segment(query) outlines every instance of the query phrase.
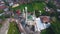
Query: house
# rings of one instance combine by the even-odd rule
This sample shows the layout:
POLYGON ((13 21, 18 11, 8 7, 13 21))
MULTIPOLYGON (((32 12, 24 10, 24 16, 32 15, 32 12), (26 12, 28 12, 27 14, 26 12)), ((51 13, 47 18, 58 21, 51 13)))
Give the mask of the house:
POLYGON ((45 7, 44 9, 46 12, 51 14, 52 12, 52 14, 56 11, 52 8, 45 7))
POLYGON ((60 8, 60 0, 54 0, 54 4, 59 8, 60 8))
POLYGON ((6 6, 4 1, 0 1, 0 9, 6 11, 8 11, 8 7, 6 6))
POLYGON ((14 3, 13 2, 9 2, 9 6, 13 6, 14 3))
POLYGON ((4 2, 2 1, 0 1, 0 9, 4 9, 6 7, 4 2))
POLYGON ((19 4, 15 4, 11 7, 14 8, 19 6, 19 4))
POLYGON ((47 7, 46 7, 43 9, 47 12, 49 12, 51 10, 47 7))
POLYGON ((8 7, 7 7, 2 10, 7 11, 9 10, 8 7))
POLYGON ((60 9, 57 9, 57 12, 60 12, 60 9))
POLYGON ((60 16, 57 17, 60 19, 60 16))
POLYGON ((12 0, 3 0, 6 2, 12 2, 12 0))
POLYGON ((2 23, 2 19, 0 19, 0 25, 2 23))
POLYGON ((46 3, 50 2, 48 1, 50 0, 45 0, 46 3))

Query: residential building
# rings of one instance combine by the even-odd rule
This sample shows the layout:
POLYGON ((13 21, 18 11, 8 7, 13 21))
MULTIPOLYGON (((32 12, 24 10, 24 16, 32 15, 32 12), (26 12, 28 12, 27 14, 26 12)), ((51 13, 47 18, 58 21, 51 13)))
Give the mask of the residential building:
POLYGON ((59 8, 60 8, 60 0, 54 0, 54 4, 59 8))
POLYGON ((4 2, 2 1, 0 1, 0 9, 4 9, 6 7, 4 2))

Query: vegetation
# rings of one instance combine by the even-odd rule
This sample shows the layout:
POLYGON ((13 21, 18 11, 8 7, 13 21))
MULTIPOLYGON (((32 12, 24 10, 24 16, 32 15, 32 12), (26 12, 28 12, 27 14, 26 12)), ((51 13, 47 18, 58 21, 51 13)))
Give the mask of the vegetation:
POLYGON ((52 29, 53 29, 55 34, 60 34, 60 22, 57 18, 56 21, 52 23, 52 29))
MULTIPOLYGON (((34 3, 23 4, 17 7, 11 9, 14 11, 14 12, 19 9, 20 10, 22 11, 27 5, 28 10, 27 8, 28 12, 32 12, 36 10, 37 10, 38 13, 40 10, 42 15, 45 11, 44 8, 46 5, 44 2, 32 2, 34 3)), ((40 15, 40 13, 39 13, 35 15, 40 15)))
POLYGON ((17 24, 15 22, 11 22, 9 27, 8 34, 20 34, 20 33, 18 29, 17 24))
POLYGON ((54 1, 52 0, 48 2, 47 5, 49 8, 53 8, 55 11, 57 8, 55 4, 54 6, 54 1))
POLYGON ((32 2, 34 3, 24 4, 23 4, 18 7, 12 8, 13 10, 17 10, 18 9, 23 10, 25 7, 26 5, 28 9, 28 11, 32 12, 30 11, 39 10, 44 11, 43 8, 45 7, 45 3, 43 2, 32 2))
POLYGON ((2 24, 0 24, 0 29, 2 26, 2 24))
POLYGON ((0 10, 0 14, 4 12, 3 10, 0 10))
POLYGON ((3 14, 1 17, 0 15, 0 19, 5 20, 5 16, 3 14))

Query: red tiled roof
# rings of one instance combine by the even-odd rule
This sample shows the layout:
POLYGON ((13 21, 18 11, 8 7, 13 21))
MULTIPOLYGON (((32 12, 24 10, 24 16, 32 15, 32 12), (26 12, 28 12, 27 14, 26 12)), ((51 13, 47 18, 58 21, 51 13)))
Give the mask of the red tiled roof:
POLYGON ((19 16, 21 12, 22 11, 18 10, 16 12, 19 16))
POLYGON ((3 9, 7 6, 0 6, 0 9, 3 9))

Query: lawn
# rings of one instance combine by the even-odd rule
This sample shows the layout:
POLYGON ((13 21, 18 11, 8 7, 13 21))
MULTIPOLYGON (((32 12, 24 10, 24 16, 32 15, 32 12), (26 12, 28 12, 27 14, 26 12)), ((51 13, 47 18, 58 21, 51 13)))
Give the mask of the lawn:
POLYGON ((15 22, 11 22, 9 27, 8 34, 20 34, 20 33, 17 26, 15 22))

